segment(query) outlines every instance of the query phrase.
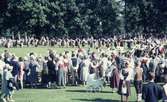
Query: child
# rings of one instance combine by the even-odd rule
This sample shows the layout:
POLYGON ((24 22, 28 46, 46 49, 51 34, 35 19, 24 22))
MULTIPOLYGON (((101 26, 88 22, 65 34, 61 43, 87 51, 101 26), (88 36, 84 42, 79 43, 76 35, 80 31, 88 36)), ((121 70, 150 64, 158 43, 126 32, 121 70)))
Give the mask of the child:
POLYGON ((11 72, 13 68, 7 64, 6 64, 4 69, 3 80, 3 88, 4 86, 3 95, 3 100, 4 102, 8 101, 13 102, 14 100, 12 98, 14 87, 14 80, 11 72))

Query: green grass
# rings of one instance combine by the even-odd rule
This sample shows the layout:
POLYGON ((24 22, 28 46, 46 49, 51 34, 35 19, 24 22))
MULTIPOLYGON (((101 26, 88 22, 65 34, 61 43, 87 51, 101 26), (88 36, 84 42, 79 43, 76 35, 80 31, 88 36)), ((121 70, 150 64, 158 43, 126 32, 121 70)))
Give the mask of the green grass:
MULTIPOLYGON (((116 93, 111 93, 111 88, 107 87, 103 89, 103 92, 99 93, 91 93, 85 92, 86 87, 66 87, 66 89, 26 89, 19 91, 15 91, 14 97, 15 101, 16 102, 117 102, 115 101, 119 102, 120 100, 120 96, 116 93)), ((24 48, 0 48, 0 54, 2 54, 5 49, 6 49, 18 56, 22 56, 23 57, 27 55, 27 53, 34 52, 38 55, 42 55, 43 56, 48 54, 48 49, 52 49, 57 52, 60 53, 65 51, 63 50, 69 50, 67 51, 76 50, 73 48, 68 48, 50 47, 41 47, 35 48, 37 47, 32 47, 26 48, 26 47, 24 48)), ((133 87, 132 88, 131 95, 129 98, 130 101, 135 101, 136 99, 136 93, 133 87)))
MULTIPOLYGON (((100 93, 93 93, 87 92, 85 91, 85 87, 67 87, 64 89, 25 89, 20 91, 16 91, 14 95, 15 102, 118 102, 120 101, 120 97, 117 93, 113 93, 111 92, 111 88, 108 87, 104 88, 102 92, 100 93)), ((133 87, 132 88, 132 93, 129 99, 130 102, 135 101, 136 97, 135 91, 133 87)))
POLYGON ((34 52, 38 55, 42 55, 43 56, 48 54, 48 49, 51 49, 57 52, 58 53, 63 53, 65 50, 70 51, 77 49, 75 48, 66 48, 52 47, 43 47, 39 46, 41 47, 31 47, 17 48, 0 48, 0 53, 3 53, 5 51, 3 50, 8 50, 10 52, 16 54, 14 55, 21 57, 19 56, 23 57, 27 55, 28 53, 33 52, 34 52))

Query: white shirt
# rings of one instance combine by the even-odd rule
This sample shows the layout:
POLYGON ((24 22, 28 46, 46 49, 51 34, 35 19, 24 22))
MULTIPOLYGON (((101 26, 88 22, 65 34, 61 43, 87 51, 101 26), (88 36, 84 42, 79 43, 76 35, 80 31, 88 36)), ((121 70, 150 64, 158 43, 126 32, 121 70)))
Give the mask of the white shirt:
MULTIPOLYGON (((132 73, 133 75, 132 71, 133 72, 132 68, 125 68, 127 69, 123 69, 127 72, 128 72, 128 75, 126 79, 124 80, 129 81, 132 80, 132 73)), ((120 73, 120 77, 123 81, 124 79, 124 76, 122 74, 122 72, 120 73)))
POLYGON ((165 92, 166 97, 167 95, 167 85, 166 83, 163 87, 165 92))
POLYGON ((1 59, 0 62, 0 74, 4 73, 3 72, 3 68, 5 67, 5 61, 4 63, 1 59))

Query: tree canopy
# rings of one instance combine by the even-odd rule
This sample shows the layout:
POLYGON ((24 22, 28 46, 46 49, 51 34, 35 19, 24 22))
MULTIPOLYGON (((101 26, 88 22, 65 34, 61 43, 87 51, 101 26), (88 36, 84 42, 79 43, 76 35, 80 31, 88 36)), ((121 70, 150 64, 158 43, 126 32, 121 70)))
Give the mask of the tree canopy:
POLYGON ((110 36, 114 34, 129 33, 139 32, 146 33, 167 33, 167 0, 7 0, 9 1, 1 0, 5 2, 0 3, 1 7, 0 14, 0 34, 7 36, 20 34, 25 35, 33 35, 40 36, 42 35, 62 37, 85 37, 94 36, 98 37, 105 36, 110 36), (6 2, 6 6, 4 6, 6 2))

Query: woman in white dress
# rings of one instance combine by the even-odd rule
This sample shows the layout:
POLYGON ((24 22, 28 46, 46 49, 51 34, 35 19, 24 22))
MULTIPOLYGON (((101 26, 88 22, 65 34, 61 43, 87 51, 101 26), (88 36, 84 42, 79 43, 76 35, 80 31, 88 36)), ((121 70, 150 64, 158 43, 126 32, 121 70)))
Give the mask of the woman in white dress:
POLYGON ((120 79, 121 79, 119 83, 118 94, 122 95, 121 96, 121 102, 128 102, 128 99, 131 94, 131 90, 130 85, 131 77, 132 73, 130 72, 132 72, 130 67, 129 69, 129 64, 127 61, 125 64, 125 68, 121 70, 120 75, 120 79))
POLYGON ((87 80, 89 73, 90 60, 89 59, 85 57, 84 62, 83 60, 84 65, 82 69, 83 71, 82 70, 83 76, 83 84, 86 85, 87 80))

